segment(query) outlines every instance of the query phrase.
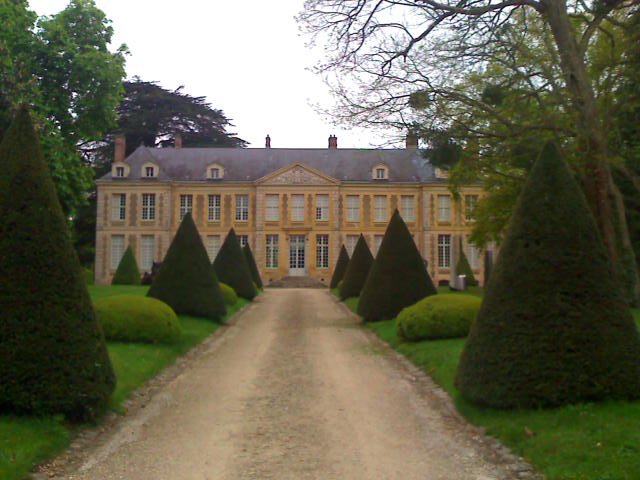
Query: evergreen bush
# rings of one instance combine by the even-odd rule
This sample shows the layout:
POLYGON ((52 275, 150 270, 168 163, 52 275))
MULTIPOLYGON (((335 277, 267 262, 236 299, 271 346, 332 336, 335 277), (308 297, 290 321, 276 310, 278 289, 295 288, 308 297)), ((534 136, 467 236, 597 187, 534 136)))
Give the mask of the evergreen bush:
POLYGON ((190 213, 184 217, 161 265, 157 275, 150 288, 147 295, 165 302, 178 314, 182 314, 203 317, 218 321, 226 314, 226 308, 223 296, 214 270, 210 263, 206 250, 190 213))
POLYGON ((235 291, 230 286, 221 282, 219 283, 221 290, 222 294, 226 304, 229 305, 233 305, 237 303, 238 297, 235 291))
POLYGON ((139 285, 141 282, 141 277, 136 260, 130 245, 126 250, 119 264, 112 280, 112 285, 139 285))
POLYGON ((330 289, 337 288, 339 283, 343 278, 347 268, 349 261, 349 256, 347 251, 344 245, 342 245, 340 251, 334 270, 330 283, 330 289))
POLYGON ((358 306, 358 314, 362 316, 365 322, 375 321, 395 318, 403 308, 412 305, 423 298, 437 293, 432 281, 426 269, 425 264, 405 223, 396 209, 388 225, 379 250, 361 294, 358 306))
POLYGON ((263 285, 257 265, 251 249, 248 243, 243 248, 243 252, 252 277, 254 283, 257 289, 262 289, 263 285))
POLYGON ((370 251, 363 235, 361 234, 355 247, 352 257, 347 266, 339 291, 341 301, 353 297, 359 297, 361 291, 373 262, 373 257, 370 251))
POLYGON ((545 407, 610 398, 640 398, 640 340, 620 284, 613 276, 608 257, 594 220, 582 192, 554 144, 547 144, 532 169, 519 199, 498 257, 478 316, 472 327, 460 360, 455 383, 464 397, 477 404, 505 408, 545 407))
POLYGON ((483 271, 483 287, 486 288, 487 286, 493 270, 494 258, 494 252, 490 251, 491 250, 486 250, 484 254, 483 271))
POLYGON ((238 296, 246 299, 251 300, 255 297, 257 293, 250 270, 243 252, 234 230, 232 227, 228 234, 213 263, 213 266, 220 281, 232 287, 238 296))
POLYGON ((458 261, 456 265, 455 270, 456 275, 465 275, 466 279, 466 286, 477 286, 478 284, 477 280, 476 280, 470 265, 466 256, 464 252, 460 249, 458 261))
POLYGON ((71 420, 86 420, 95 417, 105 406, 115 386, 115 379, 102 331, 95 316, 79 261, 70 239, 65 219, 46 163, 43 157, 40 140, 34 129, 28 109, 22 108, 5 134, 0 149, 0 413, 63 414, 71 420))

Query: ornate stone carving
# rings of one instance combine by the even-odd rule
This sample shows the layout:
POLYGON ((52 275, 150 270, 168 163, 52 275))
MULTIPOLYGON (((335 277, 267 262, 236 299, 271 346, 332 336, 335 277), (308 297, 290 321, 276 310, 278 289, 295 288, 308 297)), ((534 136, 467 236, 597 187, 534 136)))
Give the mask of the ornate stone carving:
POLYGON ((296 166, 268 180, 266 183, 273 184, 301 185, 302 184, 331 184, 331 182, 326 179, 311 172, 300 166, 296 166))

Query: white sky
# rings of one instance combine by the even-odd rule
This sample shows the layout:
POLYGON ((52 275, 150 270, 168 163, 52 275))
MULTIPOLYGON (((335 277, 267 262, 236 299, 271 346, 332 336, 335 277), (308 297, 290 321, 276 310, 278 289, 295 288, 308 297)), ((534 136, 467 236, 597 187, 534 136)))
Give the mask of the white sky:
MULTIPOLYGON (((251 143, 250 147, 263 147, 265 134, 270 134, 273 147, 325 148, 329 134, 337 134, 339 147, 365 148, 380 145, 389 139, 363 129, 345 130, 338 128, 315 112, 310 104, 332 105, 328 90, 319 77, 306 70, 316 63, 299 32, 294 16, 302 9, 303 0, 250 1, 194 0, 95 0, 113 23, 115 45, 126 43, 131 53, 126 68, 128 77, 138 76, 147 81, 158 81, 161 86, 172 89, 184 84, 184 91, 195 96, 205 96, 213 107, 222 109, 235 125, 232 131, 251 143)), ((50 15, 62 10, 68 4, 68 0, 29 0, 30 8, 40 15, 50 15)))

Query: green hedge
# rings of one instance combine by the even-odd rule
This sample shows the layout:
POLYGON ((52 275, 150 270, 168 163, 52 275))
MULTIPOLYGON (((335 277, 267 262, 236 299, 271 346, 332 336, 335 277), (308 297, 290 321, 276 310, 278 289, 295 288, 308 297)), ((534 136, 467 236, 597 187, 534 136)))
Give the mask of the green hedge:
POLYGON ((466 337, 481 305, 481 298, 476 296, 461 294, 448 294, 444 293, 427 297, 401 311, 396 320, 398 336, 404 340, 413 342, 428 339, 434 339, 466 337))
POLYGON ((238 296, 233 288, 226 284, 221 282, 219 282, 220 289, 225 302, 228 305, 232 305, 236 304, 238 300, 238 296))
POLYGON ((96 313, 102 324, 105 336, 108 340, 128 342, 155 343, 173 343, 179 340, 182 334, 182 329, 178 317, 169 305, 157 299, 132 295, 117 295, 97 300, 94 305, 96 313))

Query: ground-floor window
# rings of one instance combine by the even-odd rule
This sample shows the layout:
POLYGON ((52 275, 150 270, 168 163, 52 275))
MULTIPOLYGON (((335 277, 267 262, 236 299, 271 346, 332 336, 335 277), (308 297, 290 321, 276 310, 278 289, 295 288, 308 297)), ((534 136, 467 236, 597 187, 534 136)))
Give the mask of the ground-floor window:
POLYGON ((240 244, 243 249, 248 243, 248 235, 238 235, 237 237, 240 244))
POLYGON ((451 235, 445 234, 439 234, 438 237, 438 268, 450 268, 451 258, 451 235))
POLYGON ((266 246, 265 250, 266 256, 266 268, 278 268, 279 246, 279 237, 276 233, 271 235, 266 235, 266 246))
POLYGON ((206 239, 206 248, 210 261, 213 262, 217 255, 221 245, 221 240, 220 235, 209 235, 206 239))
POLYGON ((480 251, 467 237, 467 258, 471 268, 474 269, 478 269, 480 265, 480 251))
POLYGON ((124 253, 125 245, 125 239, 124 235, 111 235, 111 269, 116 270, 120 262, 124 253))
POLYGON ((354 250, 359 238, 359 235, 346 235, 345 247, 350 257, 353 255, 354 250))
POLYGON ((384 235, 375 235, 374 238, 374 253, 373 251, 374 256, 377 255, 378 252, 380 248, 384 235))
POLYGON ((141 266, 144 271, 150 271, 153 265, 155 257, 155 237, 152 235, 141 235, 141 266))
POLYGON ((316 236, 316 267, 324 269, 329 268, 329 236, 326 234, 320 234, 316 236))

